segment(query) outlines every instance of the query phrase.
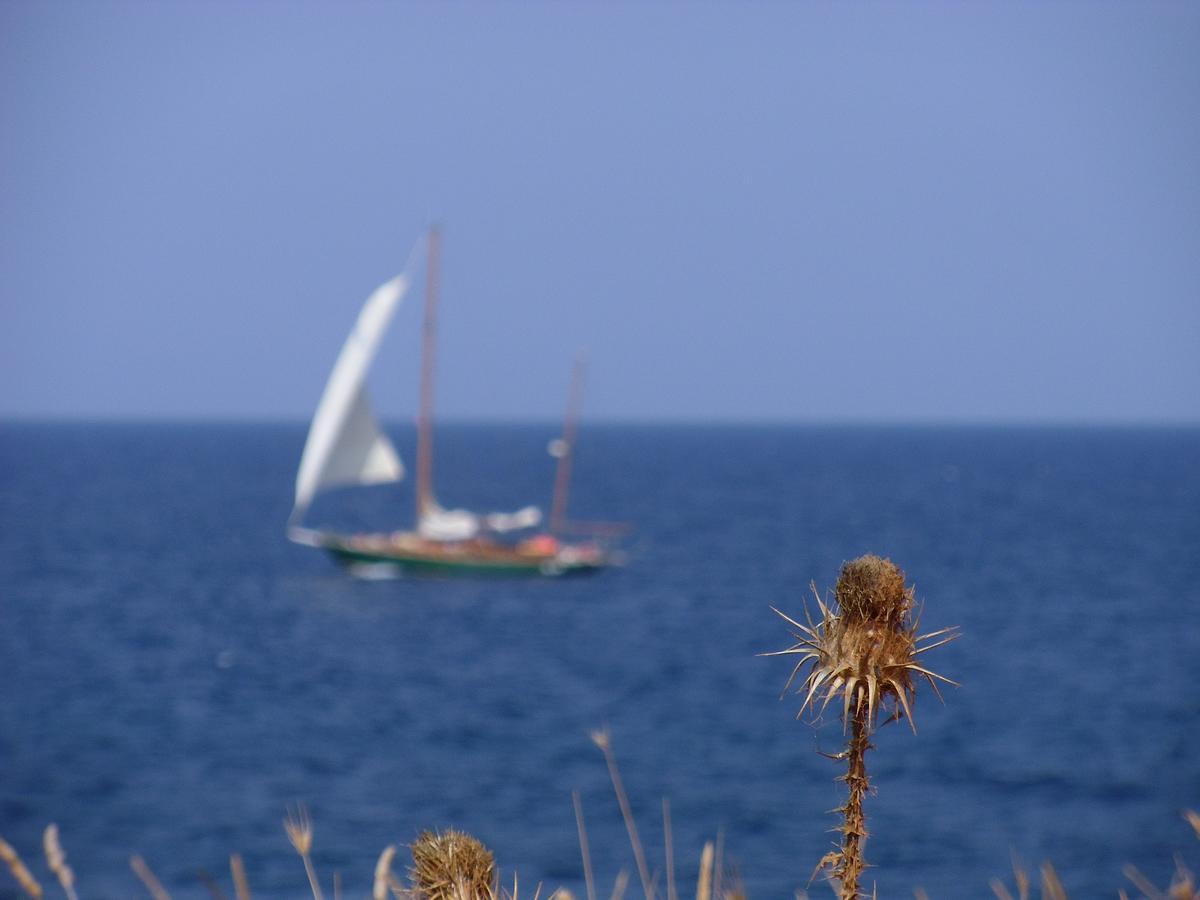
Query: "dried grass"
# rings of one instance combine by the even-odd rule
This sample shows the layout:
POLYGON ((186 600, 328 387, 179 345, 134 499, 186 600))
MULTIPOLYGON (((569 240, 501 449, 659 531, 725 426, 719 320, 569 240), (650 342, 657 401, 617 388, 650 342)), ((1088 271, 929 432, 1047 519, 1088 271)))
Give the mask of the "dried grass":
POLYGON ((711 900, 712 894, 712 876, 714 849, 712 842, 706 842, 702 850, 697 881, 696 900, 711 900))
POLYGON ((667 900, 678 900, 675 884, 675 866, 673 842, 673 836, 670 813, 670 804, 667 798, 662 799, 664 842, 664 849, 667 871, 667 900))
POLYGON ((589 845, 580 795, 576 789, 572 795, 585 880, 585 884, 588 900, 596 900, 595 884, 592 867, 589 845))
MULTIPOLYGON (((1193 873, 1183 862, 1182 857, 1175 855, 1175 871, 1168 887, 1160 891, 1134 866, 1128 865, 1123 868, 1123 874, 1143 895, 1146 900, 1200 900, 1200 888, 1193 873)), ((1192 826, 1196 837, 1200 840, 1200 815, 1190 809, 1183 812, 1183 818, 1192 826)), ((1123 890, 1119 893, 1124 900, 1128 900, 1128 895, 1123 890)))
POLYGON ((378 858, 374 873, 373 883, 372 900, 387 900, 392 864, 397 848, 393 845, 388 845, 378 858))
MULTIPOLYGON (((396 900, 519 900, 517 879, 510 890, 498 889, 494 856, 483 844, 468 834, 452 830, 441 833, 424 832, 413 845, 412 885, 403 886, 392 872, 396 846, 385 847, 375 866, 372 900, 383 900, 390 894, 396 900)), ((1168 887, 1159 889, 1133 865, 1122 870, 1139 894, 1118 891, 1121 900, 1200 900, 1195 876, 1177 855, 1175 872, 1168 887)), ((717 844, 709 840, 701 852, 696 889, 696 900, 746 900, 746 889, 735 871, 726 886, 718 887, 717 874, 720 867, 717 844)), ((1032 900, 1033 879, 1015 855, 1012 864, 1014 891, 998 878, 991 879, 990 888, 998 900, 1032 900)), ((49 826, 44 837, 47 864, 59 879, 68 898, 75 898, 72 876, 54 826, 49 826)), ((12 846, 0 838, 0 857, 28 896, 40 900, 45 893, 12 846)), ((1068 900, 1068 895, 1053 865, 1046 861, 1039 869, 1037 883, 1041 900, 1068 900)), ((132 869, 155 900, 169 900, 169 895, 145 861, 136 855, 129 860, 132 869)), ((667 870, 667 894, 664 900, 672 900, 674 859, 670 806, 663 801, 664 841, 667 870)), ((312 850, 312 824, 303 825, 306 816, 291 814, 295 833, 288 834, 298 852, 312 850)), ((243 862, 237 854, 229 859, 237 900, 251 900, 243 862)), ((591 864, 578 794, 574 797, 585 867, 590 872, 591 864)), ((609 900, 623 900, 630 877, 624 868, 618 874, 609 900)), ((1188 809, 1182 815, 1200 839, 1200 815, 1188 809)), ((214 898, 223 896, 215 882, 202 871, 200 877, 214 898)), ((574 900, 570 892, 558 887, 546 900, 574 900)), ((924 890, 916 888, 913 895, 920 900, 929 900, 924 890)), ((589 875, 589 899, 594 895, 594 879, 589 875)), ((842 889, 833 878, 829 881, 836 894, 842 889)), ((807 898, 805 890, 795 891, 796 900, 807 898)), ((531 900, 538 900, 542 889, 539 884, 531 900)), ((335 876, 336 889, 340 894, 340 878, 335 876)), ((655 879, 649 886, 654 897, 655 879)))
POLYGON ((213 876, 204 869, 200 869, 197 873, 198 878, 204 885, 209 892, 212 900, 227 900, 225 893, 213 876))
POLYGON ((0 837, 0 857, 6 864, 14 878, 29 897, 39 900, 43 897, 43 890, 40 884, 32 875, 14 848, 4 839, 0 837))
POLYGON ((235 887, 235 893, 238 900, 251 900, 251 895, 243 861, 240 854, 232 854, 230 858, 230 864, 231 874, 235 887))
POLYGON ((66 861, 66 855, 59 840, 57 824, 51 823, 45 830, 43 836, 43 847, 48 867, 58 880, 69 900, 78 900, 74 887, 74 873, 66 861))
POLYGON ((133 855, 130 859, 131 868, 155 900, 171 900, 170 896, 149 866, 140 855, 133 855))
POLYGON ((626 827, 642 884, 646 900, 652 900, 654 892, 644 852, 612 748, 611 735, 605 728, 591 732, 591 738, 604 755, 613 786, 626 827))

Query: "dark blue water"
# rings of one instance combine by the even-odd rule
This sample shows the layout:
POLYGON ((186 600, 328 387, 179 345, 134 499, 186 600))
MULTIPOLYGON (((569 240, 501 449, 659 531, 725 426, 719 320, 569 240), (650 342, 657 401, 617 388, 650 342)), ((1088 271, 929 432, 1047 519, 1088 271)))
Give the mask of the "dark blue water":
MULTIPOLYGON (((316 821, 315 862, 328 887, 339 870, 350 896, 367 892, 377 851, 426 827, 455 825, 477 834, 523 882, 583 890, 570 791, 581 791, 602 893, 632 860, 602 759, 586 732, 607 722, 653 866, 663 867, 660 798, 671 798, 680 881, 693 884, 700 847, 719 830, 753 897, 790 897, 830 845, 839 766, 815 752, 839 749, 840 726, 795 722, 796 698, 778 701, 788 663, 754 656, 789 643, 769 604, 798 612, 810 580, 830 585, 842 561, 869 551, 893 557, 916 583, 929 629, 961 624, 962 640, 932 653, 929 662, 964 686, 918 702, 918 735, 893 724, 877 734, 868 851, 881 897, 904 897, 921 885, 935 898, 988 896, 987 879, 1007 872, 1011 848, 1032 863, 1052 858, 1074 897, 1114 896, 1126 861, 1165 884, 1176 849, 1195 862, 1198 848, 1178 812, 1200 799, 1200 430, 589 427, 582 436, 572 507, 576 516, 632 521, 629 566, 588 579, 553 581, 355 581, 316 552, 282 538, 303 426, 7 425, 0 428, 0 833, 35 861, 44 824, 57 821, 84 899, 137 894, 127 856, 142 853, 177 897, 205 897, 197 869, 227 878, 228 853, 243 853, 257 898, 304 897, 305 876, 279 825, 286 802, 307 801, 316 821)), ((503 509, 548 499, 552 462, 543 452, 553 427, 453 426, 438 431, 438 480, 443 503, 503 509)), ((410 521, 408 486, 340 494, 315 508, 313 520, 391 527, 410 521)))

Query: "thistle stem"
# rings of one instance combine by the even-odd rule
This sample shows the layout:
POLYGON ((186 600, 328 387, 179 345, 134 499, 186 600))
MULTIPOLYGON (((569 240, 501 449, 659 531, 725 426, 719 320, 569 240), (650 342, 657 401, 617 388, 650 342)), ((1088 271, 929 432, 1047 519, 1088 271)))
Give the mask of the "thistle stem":
POLYGON ((848 770, 845 778, 849 794, 847 802, 843 809, 843 842, 840 858, 835 872, 841 884, 841 900, 856 900, 859 896, 859 878, 866 866, 864 858, 864 846, 868 835, 862 802, 870 786, 865 764, 865 754, 871 747, 868 738, 869 732, 868 711, 865 704, 858 704, 851 721, 851 736, 847 750, 848 770))

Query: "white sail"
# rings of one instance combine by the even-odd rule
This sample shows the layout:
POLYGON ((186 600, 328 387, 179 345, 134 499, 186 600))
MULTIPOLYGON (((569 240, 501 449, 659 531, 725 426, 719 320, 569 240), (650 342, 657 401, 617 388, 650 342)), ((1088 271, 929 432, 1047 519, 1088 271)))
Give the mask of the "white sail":
POLYGON ((532 528, 540 524, 542 520, 541 510, 535 506, 527 506, 512 513, 491 513, 485 516, 485 523, 490 530, 501 533, 532 528))
POLYGON ((462 509, 446 510, 434 503, 425 510, 418 523, 418 532, 427 539, 437 541, 464 541, 475 537, 483 530, 502 533, 536 527, 541 521, 541 512, 536 506, 528 506, 511 513, 495 512, 481 515, 462 509))
POLYGON ((377 351, 384 332, 409 286, 407 275, 402 274, 381 285, 368 298, 336 361, 311 424, 297 476, 294 507, 288 523, 298 523, 319 491, 337 485, 367 485, 398 481, 403 477, 403 466, 392 444, 379 427, 371 411, 365 384, 365 376, 377 351))
POLYGON ((436 541, 464 541, 475 537, 480 529, 480 521, 478 515, 462 509, 446 510, 435 504, 428 504, 417 524, 419 534, 426 539, 436 541))

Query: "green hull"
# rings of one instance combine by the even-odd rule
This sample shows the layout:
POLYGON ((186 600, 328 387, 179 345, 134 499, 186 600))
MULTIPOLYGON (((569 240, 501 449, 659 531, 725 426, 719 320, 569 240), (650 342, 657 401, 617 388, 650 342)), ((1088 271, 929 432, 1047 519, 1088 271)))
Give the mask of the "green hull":
POLYGON ((468 553, 451 557, 444 554, 424 554, 418 551, 395 549, 378 550, 356 547, 335 536, 326 535, 320 544, 337 561, 346 565, 390 565, 415 574, 482 576, 536 576, 553 577, 593 573, 610 564, 604 556, 598 555, 581 558, 541 557, 521 558, 514 554, 510 557, 501 558, 473 556, 468 553))

